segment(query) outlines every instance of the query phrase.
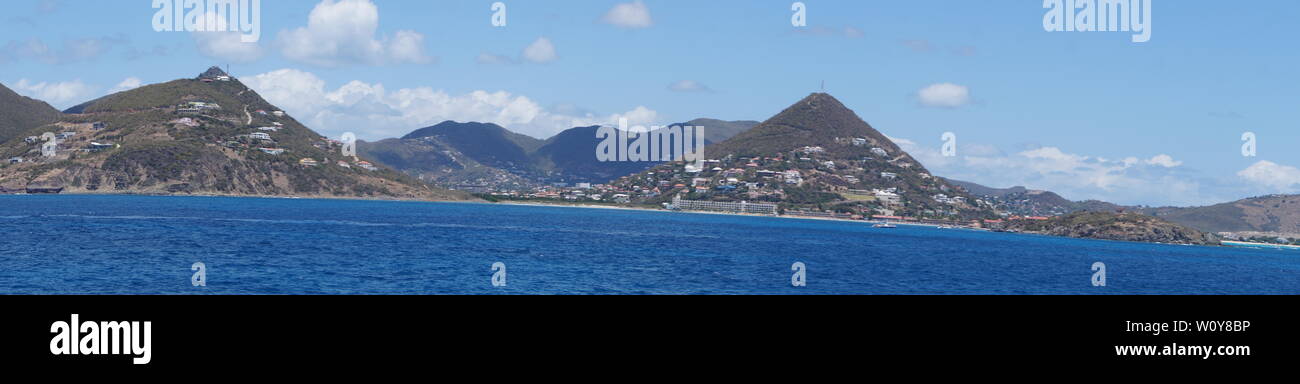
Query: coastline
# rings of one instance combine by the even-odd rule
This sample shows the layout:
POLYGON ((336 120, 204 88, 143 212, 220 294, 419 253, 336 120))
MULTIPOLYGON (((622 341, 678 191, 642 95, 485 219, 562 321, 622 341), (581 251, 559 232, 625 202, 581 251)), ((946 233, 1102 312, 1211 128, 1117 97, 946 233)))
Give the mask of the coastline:
POLYGON ((1300 250, 1300 245, 1276 244, 1251 242, 1235 241, 1225 240, 1221 242, 1224 246, 1244 248, 1265 249, 1292 250, 1300 250))
MULTIPOLYGON (((555 204, 520 202, 486 202, 490 204, 521 206, 564 208, 603 209, 654 212, 732 216, 766 218, 827 221, 850 223, 858 223, 871 225, 885 223, 884 221, 860 220, 788 215, 768 215, 722 212, 700 211, 682 211, 652 208, 582 204, 555 204)), ((929 228, 938 228, 942 225, 914 223, 888 222, 892 225, 929 228)), ((953 228, 969 230, 987 231, 987 229, 962 226, 958 226, 953 228)))
POLYGON ((371 197, 349 196, 319 195, 260 195, 238 194, 208 193, 177 194, 173 193, 140 193, 98 192, 78 191, 53 194, 30 194, 26 193, 0 194, 0 196, 132 196, 155 197, 214 197, 237 198, 284 199, 336 200, 341 201, 374 201, 397 202, 462 203, 486 203, 487 201, 476 198, 460 200, 393 197, 371 197))
MULTIPOLYGON (((297 199, 335 201, 366 201, 387 202, 476 204, 533 207, 588 209, 671 213, 680 214, 716 215, 761 218, 826 221, 871 225, 887 223, 899 226, 938 229, 945 226, 931 224, 840 219, 836 218, 783 215, 765 215, 723 212, 693 211, 679 211, 651 208, 589 204, 554 204, 539 202, 493 202, 481 199, 449 200, 390 197, 351 197, 304 195, 260 195, 204 193, 200 194, 134 193, 91 193, 77 192, 54 194, 7 194, 2 196, 135 196, 162 197, 215 197, 261 199, 297 199)), ((1218 245, 1205 245, 1211 247, 1264 248, 1290 250, 1300 250, 1300 246, 1277 245, 1273 244, 1224 241, 1218 245)), ((1018 234, 1074 239, 1121 242, 1158 245, 1183 245, 1167 243, 1055 236, 1042 233, 1024 232, 1018 234)), ((951 229, 990 232, 990 229, 965 226, 952 226, 951 229)))

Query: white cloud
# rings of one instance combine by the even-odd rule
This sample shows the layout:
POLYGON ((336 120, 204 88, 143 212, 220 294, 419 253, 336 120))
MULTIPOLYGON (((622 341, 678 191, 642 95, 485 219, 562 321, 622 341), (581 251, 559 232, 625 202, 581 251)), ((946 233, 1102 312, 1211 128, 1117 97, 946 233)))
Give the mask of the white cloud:
POLYGON ((496 123, 516 132, 544 139, 569 128, 616 123, 619 117, 628 117, 630 124, 651 125, 659 123, 657 112, 640 105, 627 112, 607 115, 575 112, 576 108, 548 109, 528 97, 504 91, 489 92, 481 90, 455 95, 428 87, 408 88, 389 90, 383 85, 354 81, 332 90, 327 87, 325 81, 311 73, 293 69, 283 69, 241 79, 270 102, 284 109, 309 126, 328 136, 337 137, 344 132, 353 132, 362 138, 371 140, 402 136, 413 130, 448 120, 496 123))
POLYGON ((930 107, 947 108, 956 108, 964 106, 971 102, 970 91, 968 87, 951 83, 937 83, 922 89, 918 92, 918 97, 922 105, 930 107))
POLYGON ((681 80, 669 85, 668 89, 677 92, 711 92, 712 90, 708 86, 692 80, 681 80))
POLYGON ((96 88, 86 84, 79 80, 63 82, 41 82, 37 83, 21 78, 14 86, 14 90, 20 94, 47 102, 59 109, 65 109, 78 103, 86 101, 95 94, 96 88))
POLYGON ((108 93, 110 94, 129 90, 134 89, 140 87, 143 83, 141 79, 134 77, 128 77, 118 84, 112 89, 108 93))
POLYGON ((637 0, 633 2, 617 4, 602 17, 601 21, 605 23, 624 28, 634 29, 651 27, 654 24, 648 8, 641 0, 637 0))
POLYGON ((1181 161, 1176 161, 1170 156, 1166 154, 1160 154, 1146 161, 1147 164, 1152 165, 1156 165, 1164 167, 1169 168, 1177 167, 1183 164, 1181 161))
POLYGON ((326 67, 337 67, 355 64, 375 65, 413 63, 420 64, 433 62, 434 58, 426 54, 424 47, 424 35, 410 30, 396 31, 393 36, 380 39, 376 37, 379 24, 378 7, 369 0, 322 0, 309 14, 307 26, 281 32, 277 38, 281 53, 288 59, 326 67))
POLYGON ((1289 191, 1293 191, 1293 187, 1300 183, 1300 170, 1295 167, 1277 164, 1269 161, 1260 161, 1237 173, 1238 176, 1254 184, 1275 190, 1289 191))
POLYGON ((1239 198, 1250 192, 1218 180, 1201 177, 1191 171, 1179 167, 1182 163, 1167 155, 1157 155, 1147 160, 1131 157, 1115 160, 1067 152, 1057 147, 1040 147, 1007 154, 993 146, 970 143, 959 144, 957 156, 945 158, 940 150, 942 142, 936 137, 932 145, 919 145, 911 140, 890 138, 936 175, 1001 188, 1017 186, 1054 191, 1071 200, 1097 199, 1121 204, 1176 205, 1182 206, 1212 204, 1239 198))
POLYGON ((264 54, 262 47, 256 43, 245 43, 241 41, 241 36, 239 32, 192 32, 192 36, 196 44, 199 53, 206 57, 234 63, 248 63, 260 59, 264 54))
POLYGON ((486 65, 512 65, 526 62, 542 64, 552 62, 558 59, 558 55, 557 50, 553 42, 548 37, 540 37, 521 51, 519 58, 485 52, 478 55, 475 60, 477 64, 486 65))
POLYGON ((558 58, 555 46, 549 38, 541 37, 524 49, 522 56, 525 60, 536 63, 546 63, 554 61, 558 58))
POLYGON ((248 63, 260 59, 265 52, 259 43, 246 43, 241 40, 241 32, 232 32, 228 31, 226 18, 214 17, 209 17, 204 13, 198 13, 197 20, 200 25, 213 20, 217 25, 211 28, 203 27, 197 29, 202 31, 190 32, 200 54, 210 58, 236 63, 248 63), (208 31, 223 31, 221 32, 206 32, 208 31))
POLYGON ((399 63, 427 63, 434 60, 424 52, 424 35, 410 30, 402 30, 396 32, 389 45, 389 54, 392 61, 399 63))

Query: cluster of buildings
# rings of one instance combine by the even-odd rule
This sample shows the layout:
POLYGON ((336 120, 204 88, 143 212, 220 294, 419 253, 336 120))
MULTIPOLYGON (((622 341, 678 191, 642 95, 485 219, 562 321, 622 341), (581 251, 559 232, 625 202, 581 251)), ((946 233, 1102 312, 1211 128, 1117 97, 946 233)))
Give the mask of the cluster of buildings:
POLYGON ((199 79, 200 81, 205 83, 222 82, 229 82, 233 79, 227 75, 218 75, 216 76, 208 77, 204 77, 199 79))
POLYGON ((92 123, 71 124, 59 123, 66 129, 57 133, 49 132, 39 136, 29 136, 24 138, 24 143, 33 146, 39 146, 39 156, 32 158, 20 156, 14 156, 6 159, 5 163, 10 165, 26 163, 41 158, 52 158, 61 153, 96 153, 119 147, 121 145, 94 141, 89 141, 89 137, 93 137, 93 133, 107 129, 107 124, 103 122, 90 122, 92 123), (78 140, 78 142, 88 142, 84 145, 75 145, 70 142, 77 136, 88 127, 92 135, 85 139, 78 140))
POLYGON ((683 200, 679 194, 673 198, 672 203, 665 203, 665 208, 672 210, 677 210, 730 213, 766 215, 778 215, 778 205, 769 203, 750 203, 746 201, 734 202, 683 200))
POLYGON ((220 104, 200 101, 190 101, 177 106, 176 111, 183 114, 200 114, 209 111, 215 111, 223 109, 220 104))

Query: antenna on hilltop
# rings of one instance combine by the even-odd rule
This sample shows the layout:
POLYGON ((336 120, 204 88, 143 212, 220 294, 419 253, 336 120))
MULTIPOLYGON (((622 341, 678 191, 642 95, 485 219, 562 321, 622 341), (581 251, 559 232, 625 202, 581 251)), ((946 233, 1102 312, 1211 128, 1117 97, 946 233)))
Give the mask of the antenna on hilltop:
POLYGON ((825 85, 825 81, 823 79, 821 82, 821 93, 825 93, 826 91, 825 85))

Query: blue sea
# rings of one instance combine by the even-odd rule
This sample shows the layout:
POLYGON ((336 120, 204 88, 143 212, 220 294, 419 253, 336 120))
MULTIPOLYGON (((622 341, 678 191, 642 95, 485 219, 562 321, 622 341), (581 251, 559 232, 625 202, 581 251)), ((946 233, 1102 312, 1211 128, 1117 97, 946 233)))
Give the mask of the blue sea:
POLYGON ((1181 246, 1072 239, 963 230, 908 227, 877 229, 862 223, 643 211, 477 204, 295 199, 60 195, 52 196, 0 196, 0 294, 1293 294, 1300 293, 1300 251, 1181 246), (1106 264, 1106 287, 1093 287, 1093 263, 1106 264), (206 265, 206 286, 191 285, 193 263, 206 265), (793 263, 805 265, 806 287, 793 287, 793 263), (492 285, 493 263, 505 264, 505 287, 492 285))

